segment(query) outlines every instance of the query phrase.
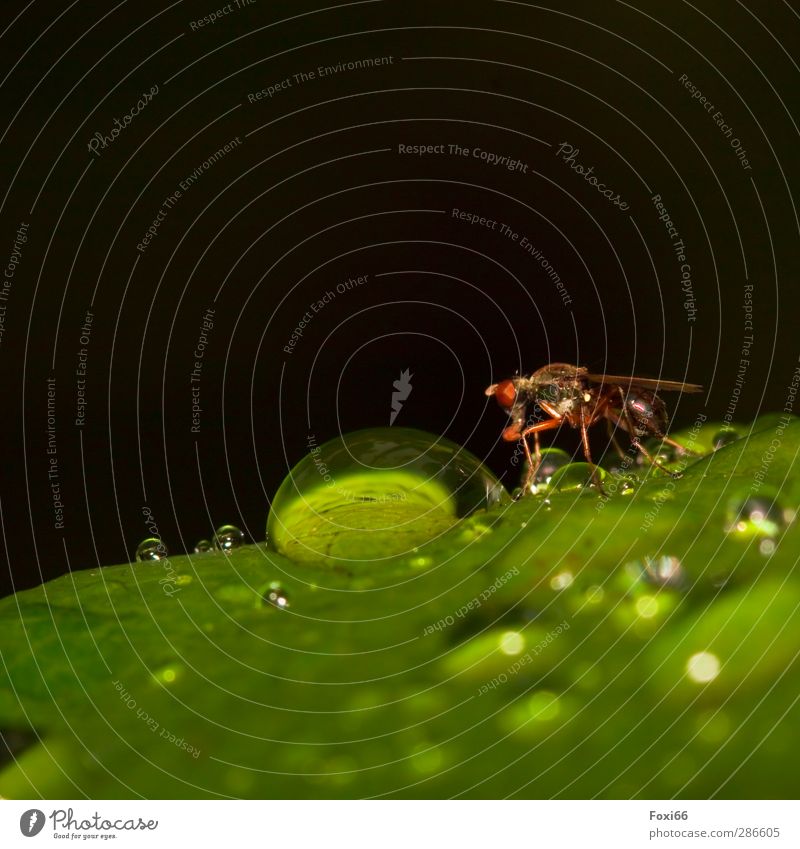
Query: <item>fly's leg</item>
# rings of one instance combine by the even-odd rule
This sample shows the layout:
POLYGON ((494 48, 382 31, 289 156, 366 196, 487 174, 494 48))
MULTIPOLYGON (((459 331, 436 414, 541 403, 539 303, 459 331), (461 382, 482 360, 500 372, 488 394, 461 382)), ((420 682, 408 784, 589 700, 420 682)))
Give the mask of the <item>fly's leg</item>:
POLYGON ((585 419, 583 406, 581 407, 580 416, 580 427, 583 450, 584 455, 587 461, 592 467, 592 478, 598 490, 601 494, 606 494, 601 481, 597 468, 592 459, 588 435, 588 429, 585 419))
POLYGON ((538 470, 541 463, 541 452, 539 440, 539 433, 543 431, 558 428, 562 422, 562 418, 554 418, 549 420, 535 424, 523 430, 520 435, 525 451, 528 464, 528 470, 522 487, 524 495, 529 491, 530 484, 538 470), (530 448, 527 441, 527 436, 534 433, 535 459, 535 464, 531 454, 530 448))

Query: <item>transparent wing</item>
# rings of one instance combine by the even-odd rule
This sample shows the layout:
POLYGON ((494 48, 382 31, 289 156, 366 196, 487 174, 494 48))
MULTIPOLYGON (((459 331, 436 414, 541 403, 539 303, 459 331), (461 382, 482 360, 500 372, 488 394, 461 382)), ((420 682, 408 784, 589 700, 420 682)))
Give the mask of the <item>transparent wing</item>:
POLYGON ((657 391, 675 391, 689 393, 701 392, 704 388, 699 385, 674 381, 643 378, 632 376, 625 376, 601 374, 585 374, 585 378, 594 383, 617 384, 624 386, 636 386, 657 391))

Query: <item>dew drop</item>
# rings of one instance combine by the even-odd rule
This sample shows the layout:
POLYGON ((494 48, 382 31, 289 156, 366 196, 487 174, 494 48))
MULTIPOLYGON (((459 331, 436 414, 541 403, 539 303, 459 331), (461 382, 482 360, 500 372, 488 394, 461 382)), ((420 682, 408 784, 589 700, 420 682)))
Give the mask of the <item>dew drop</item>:
POLYGON ((555 575, 550 581, 550 585, 553 590, 559 591, 568 588, 573 583, 574 578, 571 572, 567 571, 563 571, 555 575))
POLYGON ((515 656, 521 654, 525 647, 526 643, 524 636, 517 631, 508 631, 502 633, 500 637, 499 644, 500 651, 506 655, 515 656))
POLYGON ((642 618, 649 619, 655 617, 659 610, 659 603, 657 597, 650 595, 643 595, 636 601, 636 610, 638 615, 642 618))
POLYGON ((135 555, 135 559, 141 562, 162 560, 168 556, 168 551, 162 540, 156 537, 150 537, 140 542, 136 549, 135 555))
POLYGON ((576 492, 593 487, 596 477, 601 481, 607 476, 605 470, 600 467, 581 462, 567 464, 556 470, 551 477, 549 483, 549 489, 558 492, 576 492))
POLYGON ((627 496, 632 495, 640 485, 640 481, 637 475, 633 474, 623 474, 614 481, 616 485, 616 490, 620 495, 627 496))
POLYGON ((598 604, 602 602, 605 594, 603 587, 599 585, 595 585, 588 587, 584 595, 585 602, 588 604, 598 604))
MULTIPOLYGON (((644 441, 643 446, 650 456, 663 466, 670 467, 676 464, 683 456, 676 447, 660 440, 655 438, 644 441)), ((636 465, 647 468, 651 467, 650 460, 640 452, 637 452, 636 465)))
POLYGON ((724 427, 712 436, 712 446, 715 451, 720 449, 736 441, 740 438, 740 434, 734 427, 724 427))
POLYGON ((535 721, 544 722, 550 721, 556 718, 560 711, 560 705, 558 696, 554 693, 549 691, 541 690, 536 692, 528 699, 526 707, 530 718, 535 721))
POLYGON ((227 552, 245 545, 245 537, 243 532, 235 526, 231 525, 222 525, 216 531, 214 537, 214 547, 220 551, 227 552))
POLYGON ((212 542, 206 539, 200 539, 196 544, 194 548, 194 553, 200 554, 205 553, 211 552, 213 548, 212 542))
MULTIPOLYGON (((572 460, 571 456, 564 450, 555 447, 541 449, 541 462, 535 474, 529 484, 529 492, 534 494, 544 491, 548 486, 554 474, 560 469, 570 464, 572 460)), ((523 485, 527 479, 530 468, 526 460, 524 466, 521 482, 523 485)))
POLYGON ((425 569, 433 564, 433 560, 431 557, 420 555, 412 557, 409 561, 409 565, 414 569, 425 569))
MULTIPOLYGON (((734 496, 728 504, 726 528, 727 532, 738 538, 747 539, 775 540, 787 526, 792 517, 791 511, 783 510, 775 497, 769 494, 734 496)), ((767 549, 766 554, 773 553, 767 549)))
POLYGON ((703 651, 693 655, 688 659, 686 669, 688 677, 693 681, 697 683, 707 683, 713 680, 718 676, 721 666, 719 658, 711 652, 703 651))
POLYGON ((181 673, 181 668, 176 665, 169 665, 156 670, 152 674, 154 679, 163 684, 172 684, 177 680, 181 673))
POLYGON ((371 561, 376 558, 406 554, 450 529, 460 518, 509 499, 498 479, 472 454, 448 440, 418 430, 392 427, 356 431, 318 445, 311 437, 307 455, 291 471, 272 500, 267 529, 271 547, 294 560, 304 562, 326 560, 371 561))
POLYGON ((272 582, 263 594, 262 599, 264 604, 280 609, 285 609, 290 607, 289 597, 288 594, 278 582, 272 582))
POLYGON ((688 580, 679 558, 673 555, 657 555, 653 556, 645 556, 642 560, 630 564, 631 568, 636 571, 645 582, 656 586, 674 589, 683 589, 688 585, 688 580))

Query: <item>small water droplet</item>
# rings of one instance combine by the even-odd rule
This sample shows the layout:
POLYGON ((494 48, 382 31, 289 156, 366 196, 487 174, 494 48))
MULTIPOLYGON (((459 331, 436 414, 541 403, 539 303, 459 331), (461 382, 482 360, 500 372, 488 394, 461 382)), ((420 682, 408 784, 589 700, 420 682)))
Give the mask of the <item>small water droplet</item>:
POLYGON ((656 586, 667 587, 673 589, 684 589, 688 583, 688 579, 679 558, 672 555, 657 555, 655 556, 646 556, 640 561, 630 564, 633 569, 638 572, 645 582, 656 586))
POLYGON ((501 652, 507 655, 514 656, 521 654, 525 647, 526 643, 524 636, 519 631, 506 631, 501 634, 499 642, 499 647, 501 652))
POLYGON ((555 575, 550 581, 550 585, 553 590, 559 591, 568 588, 573 583, 574 579, 572 573, 569 571, 564 571, 555 575))
POLYGON ((168 556, 168 551, 162 540, 156 537, 150 537, 140 542, 136 549, 135 555, 135 559, 141 562, 162 560, 168 556))
POLYGON ((776 545, 774 540, 768 538, 762 540, 759 544, 759 551, 766 556, 773 554, 776 549, 776 545))
MULTIPOLYGON (((534 494, 544 491, 548 486, 554 474, 560 469, 571 463, 572 457, 564 450, 554 447, 541 449, 541 462, 535 474, 529 484, 529 491, 534 494)), ((530 468, 526 460, 524 466, 521 481, 524 485, 530 468)))
POLYGON ((214 537, 214 547, 220 551, 227 552, 245 545, 245 537, 243 532, 235 526, 231 525, 222 525, 216 531, 214 537))
POLYGON ((695 726, 699 737, 706 742, 714 744, 718 744, 722 742, 730 735, 733 725, 729 716, 721 710, 716 709, 712 711, 706 711, 698 715, 695 720, 695 726))
POLYGON ((713 680, 718 676, 721 666, 719 658, 711 652, 703 651, 693 655, 688 659, 686 669, 688 677, 693 681, 697 683, 707 683, 713 680))
POLYGON ((598 604, 602 602, 605 593, 603 587, 599 585, 595 585, 588 587, 584 595, 585 600, 587 604, 598 604))
POLYGON ((726 531, 741 539, 766 539, 775 540, 787 526, 792 517, 791 511, 783 510, 774 494, 734 496, 728 504, 726 531))
POLYGON ((721 429, 711 438, 712 446, 715 451, 720 449, 738 440, 741 435, 735 428, 727 426, 721 429))
POLYGON ((603 480, 606 475, 605 469, 587 463, 571 463, 556 470, 552 475, 549 482, 549 490, 559 492, 575 492, 592 487, 596 479, 603 480))
POLYGON ((200 554, 209 552, 213 550, 213 546, 210 540, 204 539, 200 539, 196 544, 194 548, 194 553, 200 554))
POLYGON ((655 617, 659 609, 659 603, 657 597, 650 595, 644 595, 637 599, 636 606, 637 614, 641 617, 647 619, 655 617))
POLYGON ((166 684, 170 684, 175 682, 179 676, 181 671, 179 667, 175 665, 169 665, 154 671, 152 674, 155 679, 161 683, 166 684))
POLYGON ((279 609, 287 609, 290 605, 288 594, 278 582, 272 582, 263 594, 262 598, 264 604, 273 606, 279 609))
POLYGON ((625 496, 632 495, 640 485, 640 480, 636 474, 632 473, 621 473, 613 477, 611 481, 604 485, 610 494, 619 494, 625 496))
POLYGON ((554 693, 549 691, 542 690, 534 693, 528 700, 526 705, 528 713, 531 719, 535 721, 546 722, 556 718, 560 711, 560 705, 558 696, 554 693))
POLYGON ((410 558, 409 565, 414 569, 422 569, 427 568, 432 565, 433 559, 430 557, 420 555, 410 558))
POLYGON ((191 575, 185 574, 180 574, 175 578, 174 583, 178 586, 185 586, 193 582, 193 578, 191 575))
MULTIPOLYGON (((644 441, 643 446, 650 456, 663 466, 670 467, 679 462, 682 456, 683 456, 676 447, 659 439, 655 438, 644 441)), ((650 460, 640 452, 637 452, 636 465, 647 468, 651 467, 650 460)))

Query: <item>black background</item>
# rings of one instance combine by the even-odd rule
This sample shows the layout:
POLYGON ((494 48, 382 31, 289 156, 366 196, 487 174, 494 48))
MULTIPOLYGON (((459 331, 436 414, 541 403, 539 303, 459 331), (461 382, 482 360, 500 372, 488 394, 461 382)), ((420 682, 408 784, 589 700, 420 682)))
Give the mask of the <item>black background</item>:
MULTIPOLYGON (((688 425, 699 410, 720 418, 735 400, 735 423, 782 407, 798 355, 798 8, 790 3, 668 3, 379 2, 347 3, 254 2, 194 32, 189 23, 216 10, 211 2, 156 3, 130 2, 5 5, 2 19, 3 170, 0 257, 5 268, 20 221, 30 225, 7 305, 0 360, 4 404, 2 482, 3 590, 20 589, 66 571, 128 560, 146 530, 142 509, 148 506, 171 552, 185 551, 223 522, 235 522, 252 539, 263 539, 269 499, 314 434, 318 444, 342 431, 388 425, 393 381, 409 368, 413 389, 395 423, 440 434, 466 446, 502 475, 512 448, 498 441, 505 415, 482 392, 487 383, 555 361, 586 364, 594 370, 702 382, 706 394, 669 398, 674 427, 688 425), (563 280, 571 302, 566 305, 542 265, 508 237, 452 217, 454 207, 501 221, 532 242, 563 280), (243 142, 208 169, 172 208, 144 253, 136 248, 164 201, 196 167, 237 135, 243 142), (521 160, 528 173, 492 166, 472 156, 400 154, 398 145, 455 144, 521 160), (56 529, 48 467, 47 384, 56 378, 56 439, 64 528, 56 529), (190 381, 202 317, 210 306, 216 311, 201 376, 201 433, 192 433, 190 381), (686 246, 696 315, 691 322, 672 244, 651 199, 660 194, 686 246), (369 279, 316 312, 290 356, 283 348, 309 306, 338 283, 363 274, 369 279), (581 150, 577 158, 629 204, 625 211, 611 203, 556 155, 564 141, 581 150), (98 157, 86 148, 95 132, 105 133, 155 84, 159 93, 98 157), (81 327, 88 309, 95 314, 88 349, 85 426, 75 426, 81 327), (746 170, 717 122, 679 81, 683 73, 709 98, 748 154, 746 170), (296 84, 294 73, 381 55, 393 61, 296 84), (753 343, 741 384, 744 285, 753 285, 753 343), (288 77, 293 85, 253 104, 246 96, 288 77)), ((575 434, 560 434, 559 445, 575 450, 575 434)))

